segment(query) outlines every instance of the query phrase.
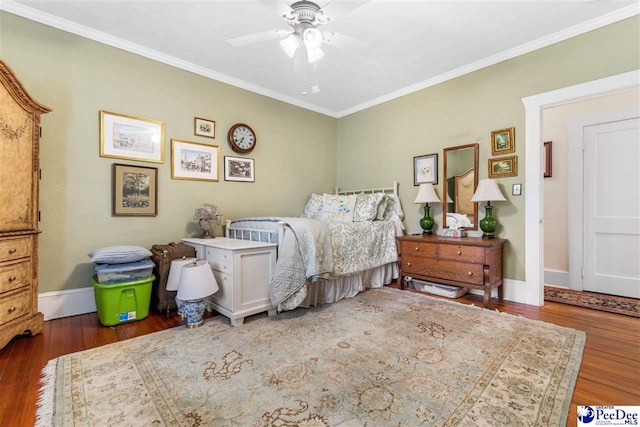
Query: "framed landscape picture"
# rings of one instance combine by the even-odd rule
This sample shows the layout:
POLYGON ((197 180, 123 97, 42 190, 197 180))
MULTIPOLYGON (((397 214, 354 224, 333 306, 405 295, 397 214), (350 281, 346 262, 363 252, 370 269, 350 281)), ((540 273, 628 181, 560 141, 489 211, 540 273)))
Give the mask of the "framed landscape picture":
POLYGON ((488 160, 489 165, 489 178, 506 177, 513 176, 517 176, 517 156, 513 155, 515 156, 510 156, 498 158, 493 158, 488 160))
POLYGON ((226 156, 224 157, 225 171, 225 180, 228 181, 251 182, 255 182, 254 159, 226 156))
POLYGON ((494 131, 491 134, 491 139, 492 155, 499 155, 504 154, 511 153, 515 152, 515 127, 510 127, 510 128, 494 131))
POLYGON ((164 136, 165 126, 164 122, 100 110, 100 157, 107 157, 157 163, 164 163, 164 136))
POLYGON ((113 164, 112 205, 112 215, 117 216, 157 216, 158 173, 158 169, 153 167, 147 167, 119 164, 113 164))
POLYGON ((201 136, 211 138, 215 138, 215 121, 196 117, 194 119, 194 135, 201 136))
POLYGON ((171 139, 171 174, 172 179, 211 181, 215 182, 219 181, 219 164, 220 160, 219 151, 219 146, 198 143, 175 139, 171 139))

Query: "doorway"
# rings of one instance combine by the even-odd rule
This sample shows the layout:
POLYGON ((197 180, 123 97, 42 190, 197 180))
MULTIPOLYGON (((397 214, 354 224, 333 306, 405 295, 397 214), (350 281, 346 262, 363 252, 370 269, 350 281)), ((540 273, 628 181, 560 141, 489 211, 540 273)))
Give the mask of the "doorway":
POLYGON ((523 98, 523 103, 525 107, 525 133, 526 143, 525 156, 526 160, 525 187, 525 284, 524 303, 539 306, 544 304, 543 269, 544 218, 542 212, 543 207, 542 140, 542 113, 545 108, 617 91, 640 87, 640 73, 636 70, 630 72, 529 97, 523 98))

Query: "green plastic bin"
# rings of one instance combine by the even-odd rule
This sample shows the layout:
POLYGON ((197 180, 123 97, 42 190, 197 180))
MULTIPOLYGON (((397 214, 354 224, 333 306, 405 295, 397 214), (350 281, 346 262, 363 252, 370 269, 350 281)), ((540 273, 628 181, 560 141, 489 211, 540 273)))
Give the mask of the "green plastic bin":
POLYGON ((153 274, 148 278, 139 280, 113 284, 100 284, 95 274, 91 280, 94 287, 95 300, 100 323, 106 326, 111 326, 127 322, 144 319, 148 315, 153 281, 156 279, 153 274))

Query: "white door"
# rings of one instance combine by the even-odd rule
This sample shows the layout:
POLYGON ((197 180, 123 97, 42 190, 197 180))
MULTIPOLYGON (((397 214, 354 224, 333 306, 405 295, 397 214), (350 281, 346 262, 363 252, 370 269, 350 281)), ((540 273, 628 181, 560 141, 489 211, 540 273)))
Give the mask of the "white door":
POLYGON ((636 298, 640 298, 640 118, 629 119, 584 127, 584 209, 583 290, 636 298))

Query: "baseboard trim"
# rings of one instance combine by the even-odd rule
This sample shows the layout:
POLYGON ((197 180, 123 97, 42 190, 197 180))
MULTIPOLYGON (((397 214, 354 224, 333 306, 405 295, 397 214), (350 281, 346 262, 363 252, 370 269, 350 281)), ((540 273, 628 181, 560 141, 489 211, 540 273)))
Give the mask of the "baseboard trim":
MULTIPOLYGON (((508 279, 503 279, 503 299, 507 301, 528 304, 526 289, 526 283, 523 281, 508 279)), ((471 289, 467 292, 474 294, 483 295, 483 291, 481 290, 471 289)), ((492 289, 492 298, 497 298, 498 294, 498 289, 492 289)))
POLYGON ((86 287, 77 289, 44 293, 38 295, 38 303, 39 311, 43 313, 45 321, 65 317, 73 316, 97 311, 93 287, 86 287))
POLYGON ((569 287, 570 282, 569 273, 568 271, 563 271, 548 269, 544 269, 544 284, 546 284, 564 287, 569 287))

